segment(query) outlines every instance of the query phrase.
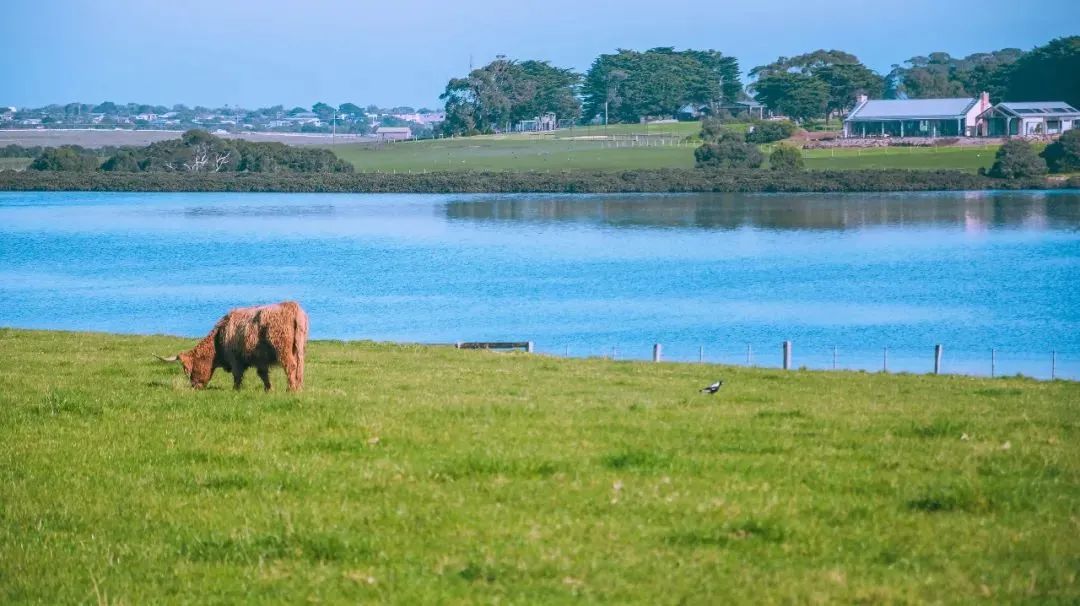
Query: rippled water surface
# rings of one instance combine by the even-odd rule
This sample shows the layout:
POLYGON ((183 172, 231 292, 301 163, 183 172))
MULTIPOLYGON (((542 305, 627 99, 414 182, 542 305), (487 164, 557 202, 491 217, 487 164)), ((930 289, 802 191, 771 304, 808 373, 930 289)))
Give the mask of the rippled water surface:
POLYGON ((927 371, 934 343, 944 344, 947 371, 990 373, 990 348, 997 349, 997 372, 1049 376, 1054 350, 1057 375, 1080 376, 1080 193, 1012 193, 856 194, 845 195, 493 196, 267 194, 0 193, 0 326, 200 335, 229 307, 293 298, 309 309, 313 337, 438 342, 466 340, 534 340, 539 350, 558 354, 648 357, 653 343, 662 343, 668 358, 746 363, 748 344, 754 364, 778 365, 781 341, 793 340, 795 365, 831 367, 835 346, 838 367, 927 371))

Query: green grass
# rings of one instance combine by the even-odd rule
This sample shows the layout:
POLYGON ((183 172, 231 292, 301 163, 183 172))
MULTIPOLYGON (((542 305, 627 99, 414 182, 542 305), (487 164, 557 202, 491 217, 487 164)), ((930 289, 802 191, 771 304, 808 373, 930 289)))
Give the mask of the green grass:
POLYGON ((154 361, 149 354, 176 352, 191 339, 3 330, 0 340, 0 603, 482 603, 834 603, 1017 602, 1075 604, 1080 598, 1080 384, 1029 380, 817 372, 584 360, 388 344, 315 342, 308 348, 308 388, 300 395, 261 392, 253 375, 240 393, 220 374, 205 391, 190 391, 177 368, 154 361), (699 396, 695 390, 720 375, 727 383, 717 397, 699 396))
POLYGON ((925 170, 936 169, 955 169, 975 172, 980 168, 989 168, 993 163, 997 146, 964 147, 898 147, 855 149, 823 149, 807 150, 803 152, 805 164, 808 169, 875 169, 892 168, 925 170))
MULTIPOLYGON (((697 135, 700 129, 698 123, 684 123, 649 125, 648 133, 672 136, 665 145, 658 145, 654 138, 651 146, 631 145, 623 140, 617 147, 610 141, 604 141, 604 127, 566 129, 543 135, 498 135, 408 142, 379 146, 364 144, 334 146, 333 151, 361 171, 410 172, 455 170, 522 171, 558 171, 572 169, 605 170, 627 170, 661 168, 692 168, 694 164, 693 152, 697 143, 681 141, 676 145, 669 144, 674 140, 697 135)), ((898 147, 859 149, 807 150, 804 154, 807 169, 839 170, 876 168, 931 169, 956 169, 971 172, 992 166, 995 147, 898 147)), ((612 138, 645 133, 643 125, 612 125, 606 133, 612 138)), ((762 146, 766 155, 773 148, 762 146)), ((747 125, 733 125, 737 129, 745 129, 747 125)))
POLYGON ((33 158, 0 158, 0 170, 23 170, 32 162, 33 158))
POLYGON ((485 136, 479 137, 406 142, 378 147, 367 145, 339 145, 332 150, 340 157, 350 162, 360 171, 405 172, 459 170, 553 170, 578 169, 625 170, 649 168, 684 168, 693 166, 693 146, 689 144, 678 146, 648 147, 608 147, 597 141, 503 139, 485 136))
POLYGON ((698 135, 701 126, 695 122, 665 124, 597 126, 563 129, 552 133, 495 135, 407 142, 378 146, 368 144, 340 145, 332 148, 335 153, 363 171, 506 170, 553 170, 578 169, 620 170, 692 167, 694 145, 680 140, 698 135), (625 140, 635 135, 650 135, 651 147, 625 140), (666 137, 665 145, 658 145, 657 135, 666 137), (615 138, 624 138, 616 143, 615 138))

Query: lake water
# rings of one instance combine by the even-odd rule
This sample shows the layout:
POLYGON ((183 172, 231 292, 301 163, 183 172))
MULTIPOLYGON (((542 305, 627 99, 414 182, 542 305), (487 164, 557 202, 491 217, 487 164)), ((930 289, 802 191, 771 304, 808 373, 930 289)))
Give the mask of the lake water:
POLYGON ((749 344, 754 364, 778 366, 782 340, 792 340, 795 366, 831 367, 835 346, 838 367, 880 370, 887 352, 889 370, 930 371, 934 344, 943 344, 945 371, 989 374, 991 348, 997 348, 997 373, 1049 376, 1055 350, 1057 376, 1080 377, 1080 194, 1072 192, 805 195, 469 195, 0 193, 0 326, 201 336, 229 307, 288 299, 300 300, 310 314, 312 338, 442 342, 485 340, 533 340, 539 352, 649 358, 653 343, 663 343, 665 358, 745 363, 749 344))

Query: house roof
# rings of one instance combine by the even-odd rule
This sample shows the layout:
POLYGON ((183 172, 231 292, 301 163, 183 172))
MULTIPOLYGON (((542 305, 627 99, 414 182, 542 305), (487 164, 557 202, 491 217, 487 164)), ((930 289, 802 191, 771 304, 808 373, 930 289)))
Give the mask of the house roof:
POLYGON ((1048 117, 1052 118, 1080 116, 1080 111, 1064 102, 1056 101, 1045 101, 1043 102, 1006 102, 998 103, 993 109, 1016 117, 1048 117))
POLYGON ((869 100, 858 106, 850 114, 845 121, 913 120, 940 119, 959 119, 964 117, 967 113, 977 102, 977 98, 945 98, 937 99, 869 100))
POLYGON ((378 133, 411 133, 411 129, 408 127, 380 127, 375 131, 378 133))

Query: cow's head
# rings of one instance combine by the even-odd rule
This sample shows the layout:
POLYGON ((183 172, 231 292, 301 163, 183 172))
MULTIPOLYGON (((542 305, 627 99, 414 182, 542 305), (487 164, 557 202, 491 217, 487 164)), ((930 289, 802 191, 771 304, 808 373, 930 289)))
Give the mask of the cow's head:
POLYGON ((160 360, 166 362, 179 362, 190 381, 192 387, 196 389, 204 388, 209 381, 213 373, 213 356, 200 355, 197 346, 195 349, 179 353, 173 356, 167 358, 159 356, 155 356, 160 360))

